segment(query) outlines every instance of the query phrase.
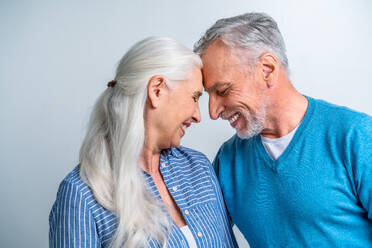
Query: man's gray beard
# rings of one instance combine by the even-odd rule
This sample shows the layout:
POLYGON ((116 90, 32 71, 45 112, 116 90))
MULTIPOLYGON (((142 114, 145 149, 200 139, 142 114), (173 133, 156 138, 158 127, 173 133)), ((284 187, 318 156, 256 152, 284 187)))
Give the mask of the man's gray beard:
POLYGON ((245 119, 247 128, 243 129, 236 129, 238 137, 242 139, 247 139, 252 137, 260 133, 261 133, 264 128, 265 113, 265 109, 264 107, 259 110, 259 112, 255 114, 246 112, 240 114, 245 119))

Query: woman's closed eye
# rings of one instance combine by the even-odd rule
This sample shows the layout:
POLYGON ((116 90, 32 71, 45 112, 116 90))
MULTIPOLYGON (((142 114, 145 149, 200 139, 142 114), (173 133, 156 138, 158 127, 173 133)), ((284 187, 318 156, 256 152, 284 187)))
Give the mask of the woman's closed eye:
POLYGON ((194 102, 198 102, 202 94, 201 92, 199 92, 195 93, 192 97, 194 102))

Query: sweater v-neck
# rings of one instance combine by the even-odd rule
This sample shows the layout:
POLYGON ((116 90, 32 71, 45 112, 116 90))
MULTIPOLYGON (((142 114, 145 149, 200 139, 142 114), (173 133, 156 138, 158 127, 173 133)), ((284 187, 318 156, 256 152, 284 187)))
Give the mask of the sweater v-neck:
POLYGON ((299 139, 303 134, 310 121, 315 108, 315 101, 311 97, 305 96, 308 101, 308 106, 305 115, 292 139, 286 148, 280 156, 275 160, 271 158, 271 157, 265 149, 262 143, 261 135, 257 135, 254 137, 255 141, 256 153, 258 157, 263 159, 267 163, 270 168, 276 172, 280 164, 284 163, 292 153, 292 151, 298 142, 299 139))

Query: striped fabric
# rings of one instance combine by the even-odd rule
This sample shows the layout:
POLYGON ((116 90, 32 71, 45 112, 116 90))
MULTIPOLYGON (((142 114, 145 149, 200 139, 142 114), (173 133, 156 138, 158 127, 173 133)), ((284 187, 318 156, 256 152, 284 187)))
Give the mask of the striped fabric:
MULTIPOLYGON (((209 160, 202 154, 196 151, 181 146, 163 151, 160 157, 161 164, 160 168, 165 184, 181 211, 196 241, 198 247, 211 247, 215 248, 224 247, 237 247, 227 215, 219 185, 209 160)), ((56 200, 51 210, 49 218, 49 241, 50 247, 109 247, 110 239, 113 235, 117 227, 116 217, 114 213, 105 209, 96 201, 92 192, 86 184, 81 181, 79 174, 79 165, 62 181, 59 187, 56 200)), ((185 237, 180 229, 172 221, 172 229, 166 247, 189 247, 185 237)), ((153 193, 160 199, 159 193, 150 175, 143 173, 153 193)), ((149 247, 160 247, 156 240, 149 240, 149 247)))

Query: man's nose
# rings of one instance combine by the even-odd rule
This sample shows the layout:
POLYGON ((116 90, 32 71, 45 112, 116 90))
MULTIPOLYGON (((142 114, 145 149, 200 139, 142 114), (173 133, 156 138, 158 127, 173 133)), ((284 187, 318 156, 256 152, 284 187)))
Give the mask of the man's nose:
POLYGON ((222 111, 223 111, 223 107, 219 102, 214 96, 210 95, 209 98, 209 114, 211 119, 215 120, 219 118, 222 111))

